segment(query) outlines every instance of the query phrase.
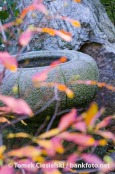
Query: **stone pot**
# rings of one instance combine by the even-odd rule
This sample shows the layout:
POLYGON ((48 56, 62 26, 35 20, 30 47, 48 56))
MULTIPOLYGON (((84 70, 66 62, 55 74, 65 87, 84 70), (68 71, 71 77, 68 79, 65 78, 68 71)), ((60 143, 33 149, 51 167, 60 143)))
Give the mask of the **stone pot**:
MULTIPOLYGON (((73 107, 79 108, 83 108, 91 102, 96 94, 97 88, 96 86, 78 85, 74 83, 77 79, 86 80, 98 80, 99 76, 99 72, 96 63, 93 58, 85 54, 74 51, 65 50, 61 51, 38 51, 25 53, 21 55, 18 59, 19 67, 17 73, 11 73, 10 71, 6 71, 2 86, 1 85, 1 90, 4 95, 10 95, 18 98, 22 98, 26 100, 33 110, 35 112, 39 110, 47 104, 51 99, 54 95, 54 89, 45 87, 37 88, 34 87, 32 81, 32 76, 36 73, 40 72, 48 66, 49 66, 51 62, 58 59, 63 56, 67 56, 67 62, 61 64, 55 68, 49 73, 47 81, 52 82, 61 83, 66 85, 74 92, 75 96, 72 100, 69 99, 64 92, 59 92, 59 96, 61 99, 59 107, 60 111, 64 109, 69 109, 73 107), (13 88, 16 84, 18 88, 18 93, 13 93, 13 88)), ((53 102, 48 109, 41 113, 40 117, 35 117, 31 119, 26 120, 28 127, 18 122, 14 127, 10 126, 7 130, 8 133, 13 132, 24 132, 28 133, 35 134, 39 127, 44 121, 46 117, 50 112, 51 115, 54 111, 55 105, 56 102, 53 102)), ((22 145, 27 143, 25 139, 21 139, 19 144, 17 144, 15 139, 9 142, 6 138, 5 142, 9 148, 14 145, 16 146, 22 145)), ((102 157, 105 153, 105 148, 100 147, 95 153, 102 157)), ((56 123, 59 122, 59 118, 57 118, 54 124, 58 124, 56 123)))
MULTIPOLYGON (((59 92, 59 96, 61 100, 59 110, 67 109, 68 108, 75 107, 79 108, 84 107, 90 102, 91 102, 95 95, 97 90, 97 86, 78 85, 74 83, 79 79, 84 80, 94 80, 98 81, 99 75, 98 67, 97 66, 95 61, 89 56, 85 54, 79 52, 67 50, 62 50, 64 51, 38 51, 28 52, 21 55, 18 59, 19 67, 17 72, 15 73, 11 73, 13 72, 6 71, 2 86, 1 87, 2 94, 7 95, 11 95, 18 98, 24 98, 33 110, 35 112, 42 108, 44 106, 53 98, 54 94, 54 89, 50 87, 51 88, 45 87, 37 88, 33 86, 32 80, 32 76, 37 73, 48 67, 52 61, 57 60, 62 56, 66 56, 67 58, 67 62, 61 64, 55 68, 51 70, 51 71, 48 75, 47 83, 48 82, 53 82, 60 83, 64 84, 74 92, 75 96, 73 99, 69 99, 66 95, 65 92, 59 92), (14 93, 12 89, 16 84, 18 89, 17 93, 14 93)), ((51 110, 52 112, 55 107, 55 102, 53 102, 49 108, 50 112, 51 110)))

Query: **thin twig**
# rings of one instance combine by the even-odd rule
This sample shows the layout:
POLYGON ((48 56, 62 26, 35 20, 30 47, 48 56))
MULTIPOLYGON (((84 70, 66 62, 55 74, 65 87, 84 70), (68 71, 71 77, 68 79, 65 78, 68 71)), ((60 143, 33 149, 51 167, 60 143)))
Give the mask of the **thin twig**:
POLYGON ((3 144, 3 135, 1 130, 0 132, 0 146, 4 145, 3 144))
POLYGON ((46 132, 50 129, 57 115, 58 110, 60 103, 58 100, 56 103, 55 111, 53 116, 46 130, 46 132))
POLYGON ((43 129, 43 127, 44 129, 48 120, 47 121, 47 117, 41 126, 40 126, 36 132, 35 136, 38 136, 43 129))
POLYGON ((7 42, 7 38, 4 30, 3 27, 1 20, 0 21, 0 25, 1 31, 3 38, 4 42, 7 42))
POLYGON ((58 96, 58 90, 56 86, 54 89, 55 98, 56 102, 56 106, 55 109, 54 114, 49 124, 48 125, 47 130, 46 128, 46 132, 50 129, 57 115, 60 103, 60 100, 58 96))

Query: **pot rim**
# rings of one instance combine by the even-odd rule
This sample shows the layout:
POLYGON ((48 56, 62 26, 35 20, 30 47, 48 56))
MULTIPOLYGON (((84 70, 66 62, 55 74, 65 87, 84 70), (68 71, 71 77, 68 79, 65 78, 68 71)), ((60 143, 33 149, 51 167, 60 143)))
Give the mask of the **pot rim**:
MULTIPOLYGON (((95 61, 92 57, 84 53, 76 51, 70 50, 42 50, 40 51, 32 51, 20 54, 18 58, 17 57, 17 61, 21 61, 27 59, 29 60, 30 59, 38 57, 36 56, 41 57, 45 57, 46 59, 47 55, 49 57, 51 56, 56 57, 54 56, 59 57, 67 57, 67 59, 70 60, 62 64, 67 64, 74 61, 74 62, 77 61, 82 61, 80 60, 84 61, 89 64, 92 65, 93 62, 94 67, 97 67, 97 65, 95 61), (86 59, 85 54, 87 57, 86 59)), ((39 68, 47 67, 50 65, 40 67, 39 68)), ((34 69, 39 67, 32 67, 31 69, 34 68, 34 69)), ((27 69, 28 68, 24 68, 22 69, 27 69)), ((61 63, 60 65, 62 65, 61 63)), ((23 68, 19 68, 21 69, 23 68)))

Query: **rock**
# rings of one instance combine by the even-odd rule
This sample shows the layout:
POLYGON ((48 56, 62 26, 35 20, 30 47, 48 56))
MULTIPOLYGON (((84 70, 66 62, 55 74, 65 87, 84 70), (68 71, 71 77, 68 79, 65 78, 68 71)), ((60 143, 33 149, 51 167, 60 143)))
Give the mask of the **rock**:
MULTIPOLYGON (((78 79, 85 80, 98 80, 99 76, 98 69, 96 64, 94 60, 89 56, 85 54, 79 52, 66 50, 67 51, 42 51, 26 53, 20 56, 18 61, 20 66, 24 66, 24 61, 30 60, 29 64, 23 68, 19 68, 17 73, 11 73, 7 71, 1 87, 2 94, 7 95, 12 95, 16 97, 20 97, 26 100, 33 110, 35 112, 39 110, 47 104, 54 96, 54 89, 50 87, 46 87, 36 88, 33 85, 32 80, 32 76, 37 73, 40 72, 48 66, 53 60, 57 60, 58 58, 62 56, 66 56, 68 59, 68 61, 64 63, 59 65, 59 67, 57 67, 53 68, 51 72, 49 73, 47 82, 51 82, 60 83, 67 85, 67 87, 74 91, 75 97, 71 100, 67 98, 65 92, 59 92, 59 96, 61 100, 60 105, 60 110, 67 109, 75 106, 81 108, 86 106, 89 102, 93 100, 94 97, 97 90, 97 86, 78 85, 75 83, 78 79), (14 95, 12 90, 14 85, 17 85, 18 89, 18 93, 14 95)), ((56 101, 54 101, 51 105, 49 109, 52 113, 55 107, 56 101)))
MULTIPOLYGON (((45 4, 50 13, 54 18, 53 19, 49 19, 40 13, 36 13, 36 18, 31 17, 31 11, 27 16, 25 20, 24 30, 25 29, 30 25, 33 24, 36 26, 41 27, 50 27, 56 29, 68 31, 72 33, 73 37, 72 41, 68 43, 62 40, 61 38, 57 37, 52 37, 47 34, 40 34, 42 35, 37 34, 32 41, 30 45, 30 49, 33 50, 41 50, 48 49, 46 50, 59 49, 70 49, 79 50, 84 43, 94 42, 99 43, 104 45, 109 43, 110 41, 111 43, 115 42, 115 29, 107 15, 105 10, 103 6, 101 4, 99 0, 82 0, 81 3, 75 3, 74 1, 68 0, 67 1, 68 4, 65 8, 65 1, 59 0, 47 0, 49 1, 45 1, 45 4), (81 28, 77 28, 72 26, 69 22, 61 20, 62 19, 55 19, 55 15, 59 15, 58 14, 61 16, 66 16, 76 20, 79 20, 81 23, 81 28)), ((32 2, 32 0, 25 0, 25 5, 22 5, 20 10, 32 2)))
MULTIPOLYGON (((84 52, 84 53, 88 54, 94 58, 98 65, 100 74, 100 81, 115 86, 115 45, 109 45, 105 47, 102 46, 102 45, 95 43, 88 43, 90 44, 85 44, 81 47, 80 51, 84 52)), ((103 88, 99 90, 95 100, 97 101, 100 107, 104 106, 106 109, 106 115, 113 114, 115 113, 115 92, 110 91, 105 88, 103 88)))
MULTIPOLYGON (((35 26, 42 27, 51 27, 55 29, 64 30, 73 33, 73 38, 71 42, 64 42, 61 38, 57 37, 52 37, 47 34, 39 34, 35 35, 30 44, 30 50, 53 50, 62 49, 79 50, 93 57, 96 61, 99 67, 100 73, 100 81, 107 83, 114 86, 115 84, 114 76, 115 72, 115 29, 113 25, 108 17, 106 12, 103 6, 99 0, 82 0, 81 3, 76 3, 70 0, 67 0, 68 6, 64 6, 65 1, 60 0, 56 0, 52 1, 50 0, 46 0, 45 3, 51 15, 55 15, 66 16, 81 22, 81 28, 77 28, 72 26, 69 22, 53 18, 52 20, 47 19, 45 16, 39 13, 36 13, 37 17, 35 18, 31 17, 31 12, 26 16, 24 28, 25 30, 30 24, 34 24, 35 26)), ((105 89, 101 89, 98 93, 96 101, 97 101, 100 107, 102 106, 106 107, 106 114, 115 114, 115 93, 105 89)), ((25 4, 20 3, 20 10, 31 3, 33 0, 25 0, 25 4)))

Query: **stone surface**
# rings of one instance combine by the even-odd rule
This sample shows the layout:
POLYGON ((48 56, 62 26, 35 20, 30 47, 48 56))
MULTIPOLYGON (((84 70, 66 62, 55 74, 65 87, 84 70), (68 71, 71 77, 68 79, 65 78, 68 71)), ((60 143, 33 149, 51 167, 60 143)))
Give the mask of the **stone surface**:
MULTIPOLYGON (((91 43, 89 44, 85 44, 81 47, 80 51, 84 52, 84 53, 88 54, 93 57, 96 61, 98 65, 100 74, 100 81, 115 86, 115 44, 109 45, 104 48, 102 45, 95 43, 91 43)), ((112 114, 115 113, 115 92, 110 91, 105 88, 101 88, 103 89, 99 89, 98 93, 95 100, 97 101, 100 107, 103 106, 106 108, 106 115, 112 114)))
MULTIPOLYGON (((65 109, 71 108, 71 107, 75 106, 80 108, 86 106, 89 102, 93 100, 94 97, 98 87, 94 86, 78 85, 75 83, 77 79, 88 80, 98 80, 99 76, 98 69, 96 64, 94 60, 89 56, 85 54, 79 52, 66 50, 67 51, 46 51, 32 52, 24 54, 19 58, 19 62, 25 60, 33 60, 35 65, 35 60, 38 62, 40 67, 41 62, 46 60, 50 61, 56 58, 58 58, 62 56, 66 56, 69 60, 67 62, 59 65, 60 66, 55 68, 49 73, 47 81, 49 82, 53 82, 60 83, 67 85, 70 89, 74 91, 75 95, 75 97, 71 100, 67 98, 65 93, 60 91, 59 95, 61 99, 60 108, 60 110, 65 109)), ((35 88, 32 83, 32 76, 38 72, 39 72, 45 68, 47 66, 42 66, 44 67, 19 68, 17 73, 12 74, 6 71, 6 75, 3 81, 3 85, 1 86, 1 90, 3 94, 8 95, 13 95, 15 96, 12 91, 13 86, 17 83, 18 90, 18 94, 17 92, 16 97, 20 97, 26 100, 34 111, 36 111, 43 107, 48 102, 54 97, 54 90, 53 88, 43 87, 39 88, 35 88)), ((53 112, 53 110, 55 107, 55 101, 51 106, 49 110, 53 112)))
MULTIPOLYGON (((105 10, 103 6, 101 4, 99 0, 82 0, 81 3, 75 3, 74 1, 68 0, 67 0, 68 6, 64 5, 65 1, 59 0, 55 0, 53 1, 49 0, 44 2, 49 11, 50 15, 54 16, 55 18, 55 15, 66 16, 76 20, 79 20, 81 23, 81 28, 77 28, 72 26, 69 22, 58 19, 52 18, 54 19, 48 20, 46 17, 40 13, 36 13, 37 17, 35 18, 31 17, 31 11, 27 16, 25 20, 24 30, 25 29, 31 24, 34 24, 35 26, 42 27, 50 27, 56 29, 68 31, 72 33, 73 37, 72 41, 68 43, 62 40, 61 38, 57 37, 52 37, 47 34, 40 34, 42 35, 37 34, 30 44, 30 49, 33 50, 41 50, 48 49, 46 50, 55 49, 72 49, 76 50, 80 49, 81 45, 88 42, 95 42, 99 43, 106 44, 109 42, 115 42, 115 29, 107 15, 105 10)), ((22 0, 20 0, 21 4, 20 10, 31 3, 33 1, 31 0, 26 0, 23 4, 22 0)))

